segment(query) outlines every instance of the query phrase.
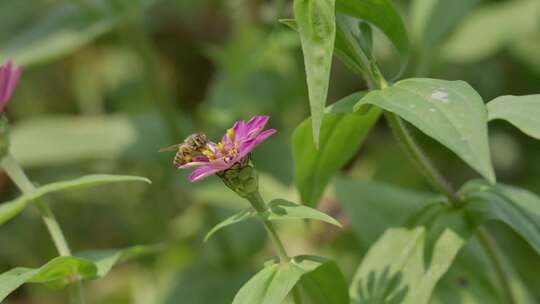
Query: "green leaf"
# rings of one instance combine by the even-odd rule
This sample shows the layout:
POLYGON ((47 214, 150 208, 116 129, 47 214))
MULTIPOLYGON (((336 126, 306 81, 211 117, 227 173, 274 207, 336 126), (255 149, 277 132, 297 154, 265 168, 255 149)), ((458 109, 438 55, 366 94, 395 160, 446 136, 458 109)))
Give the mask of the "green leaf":
POLYGON ((409 44, 406 29, 400 16, 389 0, 336 0, 336 11, 343 14, 367 21, 376 26, 388 37, 395 47, 401 59, 401 72, 404 69, 408 60, 409 52, 409 44))
MULTIPOLYGON (((319 220, 340 227, 342 227, 340 223, 331 217, 315 209, 306 206, 293 203, 283 199, 276 199, 268 203, 268 209, 264 215, 264 218, 271 221, 278 220, 310 219, 315 220, 319 220)), ((257 212, 252 208, 247 208, 221 222, 212 228, 206 235, 204 239, 205 242, 218 231, 228 226, 233 225, 257 216, 257 212)))
MULTIPOLYGON (((358 32, 358 20, 347 16, 338 14, 336 17, 336 30, 334 54, 352 71, 363 77, 370 72, 372 56, 371 52, 365 54, 365 50, 360 45, 359 40, 362 41, 363 35, 358 32)), ((295 19, 280 19, 279 21, 293 30, 298 32, 298 27, 295 19)), ((363 25, 368 27, 370 26, 362 22, 363 25)))
POLYGON ((326 261, 315 270, 301 277, 299 285, 310 301, 311 304, 326 304, 330 303, 335 304, 349 304, 350 300, 348 292, 348 285, 342 273, 335 262, 331 261, 326 261))
POLYGON ((471 219, 479 225, 492 220, 503 222, 511 228, 530 244, 535 251, 540 255, 540 198, 533 194, 524 190, 502 185, 497 185, 493 186, 481 181, 474 181, 466 184, 460 191, 465 194, 465 201, 464 208, 471 219))
POLYGON ((150 183, 152 182, 144 177, 116 175, 95 174, 97 175, 89 175, 72 180, 69 181, 57 182, 38 187, 35 191, 25 194, 14 200, 0 204, 0 224, 4 223, 19 213, 32 201, 50 193, 81 188, 96 186, 104 184, 123 182, 130 182, 134 181, 150 183))
POLYGON ((304 57, 310 105, 313 122, 312 128, 313 136, 313 142, 317 148, 319 145, 319 136, 323 118, 323 114, 327 97, 334 44, 336 32, 334 0, 294 0, 294 13, 298 31, 300 35, 304 57))
POLYGON ((111 269, 114 264, 122 262, 128 259, 155 251, 153 247, 135 246, 130 248, 118 250, 101 250, 89 251, 79 254, 84 257, 72 256, 65 256, 55 258, 39 268, 31 268, 17 267, 0 274, 0 302, 4 300, 8 295, 25 283, 39 283, 54 287, 62 287, 75 282, 87 280, 94 280, 105 276, 111 269))
POLYGON ((404 224, 406 220, 414 214, 435 201, 440 196, 432 194, 420 192, 404 189, 388 184, 373 182, 362 182, 343 179, 338 179, 335 183, 337 199, 344 212, 350 220, 353 232, 362 245, 366 248, 373 244, 384 232, 388 228, 404 224))
POLYGON ((248 208, 232 216, 221 222, 212 228, 206 235, 204 239, 204 242, 208 241, 208 239, 220 230, 226 227, 243 221, 251 218, 257 215, 257 212, 251 208, 248 208))
POLYGON ((268 205, 268 211, 265 215, 265 218, 272 221, 277 220, 307 219, 316 220, 322 221, 339 227, 343 227, 338 221, 331 217, 315 209, 302 205, 297 204, 281 199, 277 199, 272 201, 268 205))
POLYGON ((461 210, 456 210, 442 204, 437 204, 428 207, 418 214, 414 224, 419 226, 410 229, 406 228, 389 228, 380 239, 372 246, 363 260, 351 284, 350 292, 354 303, 388 303, 419 304, 428 303, 432 293, 438 281, 449 268, 457 254, 472 234, 472 230, 461 210))
POLYGON ((371 64, 370 60, 372 59, 371 54, 364 52, 358 41, 358 36, 360 35, 356 26, 358 22, 354 22, 353 18, 338 14, 336 18, 336 28, 335 51, 335 55, 352 71, 362 76, 368 74, 371 68, 371 64))
POLYGON ((350 113, 353 103, 361 98, 364 93, 355 93, 328 107, 327 112, 324 117, 320 137, 320 146, 318 150, 314 148, 313 141, 310 132, 311 119, 307 119, 297 127, 292 136, 292 146, 295 170, 295 182, 300 192, 302 203, 311 206, 316 206, 327 184, 342 166, 353 157, 373 126, 379 118, 381 112, 375 108, 364 114, 356 113, 350 113))
MULTIPOLYGON (((274 304, 283 302, 294 287, 300 280, 305 275, 315 272, 322 267, 328 268, 320 270, 323 272, 336 275, 335 271, 340 271, 336 268, 329 270, 335 266, 327 265, 334 263, 326 259, 313 256, 298 256, 285 263, 278 264, 274 263, 267 266, 253 277, 242 287, 233 300, 233 304, 255 303, 262 304, 274 304)), ((308 278, 308 284, 313 284, 317 282, 324 283, 320 279, 320 273, 308 278)), ((338 281, 332 286, 340 288, 344 287, 340 280, 345 280, 341 277, 333 277, 338 281)), ((324 284, 319 288, 324 289, 324 294, 328 294, 330 285, 324 284)), ((339 293, 343 291, 336 290, 336 295, 332 296, 338 299, 342 299, 339 293)), ((338 304, 347 304, 348 302, 331 302, 338 304)), ((309 290, 314 285, 308 285, 309 290)))
POLYGON ((286 263, 282 264, 273 264, 266 267, 247 282, 239 291, 233 300, 233 304, 255 303, 268 304, 280 303, 284 300, 303 274, 302 270, 290 263, 286 263))
POLYGON ((451 1, 441 0, 413 0, 411 7, 411 11, 412 31, 415 37, 416 42, 424 48, 430 49, 436 46, 447 37, 450 32, 455 29, 456 26, 467 14, 470 11, 480 3, 480 0, 455 0, 451 1))
MULTIPOLYGON (((480 304, 484 303, 497 304, 504 304, 504 297, 501 295, 497 280, 493 280, 493 273, 488 270, 492 268, 491 262, 484 252, 480 243, 473 237, 460 252, 449 270, 438 283, 433 296, 432 304, 445 304, 449 303, 456 304, 480 304)), ((518 301, 517 303, 523 303, 518 301)))
POLYGON ((398 115, 457 154, 458 156, 490 182, 495 182, 495 175, 492 166, 488 142, 487 125, 487 112, 481 97, 471 86, 462 81, 447 81, 443 80, 418 78, 403 80, 390 87, 377 91, 373 91, 364 97, 355 108, 357 109, 366 104, 373 104, 398 115))
POLYGON ((524 133, 532 137, 540 140, 540 95, 528 95, 526 96, 502 96, 495 99, 488 103, 487 105, 489 120, 502 119, 509 122, 518 128, 524 133))
POLYGON ((468 15, 442 50, 442 56, 446 59, 455 62, 471 62, 480 60, 493 55, 515 41, 526 39, 529 34, 536 33, 538 29, 538 16, 540 9, 540 2, 536 0, 525 0, 521 1, 511 1, 487 4, 468 15))
POLYGON ((39 283, 46 284, 50 286, 59 287, 84 279, 94 279, 97 274, 97 267, 90 261, 76 257, 58 257, 53 259, 44 265, 38 268, 28 268, 18 267, 10 270, 4 273, 0 274, 0 301, 2 301, 12 292, 25 283, 39 283))
POLYGON ((69 256, 56 257, 44 265, 38 268, 30 268, 18 267, 0 274, 0 302, 4 300, 9 294, 25 283, 40 283, 55 287, 62 287, 75 282, 83 280, 92 280, 100 278, 106 275, 115 264, 140 255, 155 251, 152 247, 137 246, 119 250, 90 251, 80 254, 85 257, 69 256))
POLYGON ((298 27, 295 19, 279 19, 278 21, 282 24, 297 32, 298 32, 298 27))

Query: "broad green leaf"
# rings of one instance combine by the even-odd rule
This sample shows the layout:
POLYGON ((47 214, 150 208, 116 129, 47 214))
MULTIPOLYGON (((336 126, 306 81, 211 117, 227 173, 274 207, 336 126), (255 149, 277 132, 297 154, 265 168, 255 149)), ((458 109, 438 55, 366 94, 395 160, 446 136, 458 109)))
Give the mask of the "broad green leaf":
POLYGON ((539 24, 540 1, 534 0, 522 0, 520 1, 510 1, 493 3, 482 6, 467 16, 466 20, 459 26, 455 33, 445 45, 442 51, 442 55, 445 59, 456 62, 471 62, 480 60, 493 55, 509 44, 524 38, 533 33, 537 32, 539 24))
POLYGON ((362 182, 343 179, 338 179, 335 183, 337 199, 344 212, 350 220, 353 232, 362 245, 366 248, 375 242, 383 233, 387 228, 403 225, 408 218, 437 199, 437 195, 409 190, 400 188, 392 185, 374 182, 362 182))
POLYGON ((30 202, 47 194, 61 191, 96 186, 104 184, 123 182, 130 182, 134 181, 150 183, 152 182, 144 177, 116 175, 95 174, 97 175, 89 175, 68 181, 58 182, 53 183, 38 187, 35 191, 25 194, 14 200, 0 204, 0 225, 20 213, 30 202))
POLYGON ((535 251, 540 254, 540 209, 538 205, 540 202, 540 198, 533 194, 524 190, 502 185, 489 185, 481 181, 474 181, 465 185, 461 190, 465 195, 465 202, 464 207, 470 219, 479 225, 492 220, 503 222, 511 228, 530 244, 535 251))
POLYGON ((232 216, 221 222, 212 228, 206 235, 204 239, 205 242, 213 235, 220 230, 226 227, 243 221, 253 217, 257 215, 257 212, 251 208, 248 208, 232 216))
POLYGON ((71 256, 56 257, 44 265, 38 268, 30 268, 18 267, 0 274, 0 301, 2 301, 12 292, 25 283, 40 283, 55 287, 61 287, 82 280, 92 280, 100 278, 106 275, 115 264, 140 255, 155 251, 154 249, 149 248, 142 246, 137 246, 120 250, 89 251, 80 255, 85 257, 71 256))
POLYGON ((438 45, 441 41, 445 39, 448 35, 467 14, 469 12, 480 3, 480 0, 455 0, 451 1, 441 0, 413 0, 411 7, 412 32, 417 43, 425 48, 430 49, 438 45))
POLYGON ((313 122, 312 129, 314 147, 319 147, 319 136, 323 118, 323 114, 327 97, 334 44, 336 32, 334 0, 294 0, 294 13, 298 31, 300 35, 304 57, 310 105, 313 122))
POLYGON ((303 270, 290 263, 285 263, 283 264, 273 264, 266 267, 247 282, 239 291, 233 300, 233 304, 255 303, 266 304, 282 303, 303 274, 303 270))
POLYGON ((303 276, 300 281, 299 286, 307 296, 311 304, 325 304, 329 303, 336 304, 349 304, 350 300, 348 292, 348 285, 342 273, 335 262, 331 261, 327 261, 315 270, 303 276))
POLYGON ((364 20, 376 26, 388 37, 395 47, 400 56, 402 64, 401 70, 403 70, 408 60, 409 52, 409 43, 405 26, 399 14, 392 4, 390 0, 336 0, 336 11, 340 13, 364 20))
POLYGON ((540 95, 527 95, 525 96, 502 96, 495 99, 488 103, 487 105, 489 120, 502 119, 509 122, 518 128, 524 133, 532 137, 540 140, 540 95))
POLYGON ((432 304, 445 304, 449 303, 456 304, 480 304, 484 303, 497 304, 504 304, 504 298, 501 294, 497 279, 496 281, 491 270, 492 266, 491 262, 484 252, 480 243, 473 237, 460 252, 450 268, 437 285, 434 291, 432 304))
POLYGON ((316 206, 325 188, 331 179, 344 164, 352 158, 379 117, 381 112, 375 108, 364 114, 356 113, 350 113, 353 103, 361 98, 364 93, 355 93, 328 107, 327 112, 324 117, 320 137, 320 145, 318 151, 314 146, 310 131, 311 120, 307 119, 297 127, 292 136, 292 147, 295 164, 295 182, 300 192, 302 203, 311 206, 316 206))
POLYGON ((265 215, 265 218, 271 221, 278 220, 306 219, 317 220, 322 221, 339 227, 343 227, 338 221, 331 217, 315 209, 302 205, 297 204, 281 199, 277 199, 272 201, 268 204, 268 211, 265 215))
MULTIPOLYGON (((361 182, 343 179, 339 179, 335 184, 339 202, 351 223, 353 232, 360 243, 362 249, 371 246, 389 227, 404 227, 407 218, 415 218, 414 214, 419 214, 420 210, 441 199, 438 195, 408 190, 391 185, 373 182, 361 182)), ((491 267, 490 261, 486 257, 476 239, 471 239, 460 253, 448 272, 443 276, 435 289, 434 298, 432 303, 481 304, 485 302, 503 304, 492 299, 499 300, 499 295, 493 293, 493 288, 497 288, 497 281, 491 279, 492 273, 485 271, 491 267)), ((469 229, 474 229, 477 225, 471 225, 469 229)), ((393 303, 380 301, 375 303, 393 303)), ((397 292, 401 288, 394 288, 397 292)), ((436 232, 430 234, 437 236, 436 232)), ((445 225, 444 219, 441 225, 445 225)))
POLYGON ((355 108, 357 109, 366 104, 373 104, 398 115, 457 154, 460 158, 490 182, 495 183, 495 175, 492 166, 488 142, 487 125, 487 112, 481 96, 469 85, 462 81, 450 81, 419 78, 417 79, 406 79, 382 90, 374 91, 365 96, 355 108))
MULTIPOLYGON (((272 221, 279 220, 309 219, 322 221, 336 226, 341 227, 340 223, 331 217, 315 209, 306 206, 293 203, 283 199, 275 199, 268 203, 268 208, 264 215, 264 219, 272 221)), ((248 208, 226 219, 215 226, 207 233, 204 239, 205 242, 213 235, 220 230, 228 226, 233 225, 257 216, 257 212, 252 208, 248 208)))
MULTIPOLYGON (((322 272, 335 275, 335 271, 340 271, 337 268, 330 270, 333 266, 327 264, 333 264, 333 262, 323 258, 312 256, 298 256, 285 263, 278 264, 272 263, 267 266, 253 277, 242 287, 233 300, 233 304, 255 303, 264 304, 272 304, 281 303, 286 300, 287 296, 302 277, 311 273, 315 272, 322 267, 327 268, 321 270, 322 272)), ((320 273, 308 278, 308 284, 323 283, 319 288, 326 294, 331 286, 320 280, 320 273)), ((330 296, 336 299, 344 299, 338 295, 341 291, 335 290, 337 295, 330 296)), ((333 286, 339 288, 345 287, 339 281, 333 286)), ((345 281, 339 275, 333 279, 345 281)), ((337 304, 346 304, 349 302, 334 302, 337 304)), ((314 286, 309 285, 309 290, 314 286)))
POLYGON ((419 214, 413 224, 418 225, 412 228, 389 228, 380 239, 372 246, 363 260, 352 282, 350 292, 354 303, 388 303, 419 304, 428 303, 435 286, 444 273, 448 270, 457 254, 472 234, 472 230, 467 221, 462 211, 453 209, 443 204, 437 204, 428 207, 419 214))

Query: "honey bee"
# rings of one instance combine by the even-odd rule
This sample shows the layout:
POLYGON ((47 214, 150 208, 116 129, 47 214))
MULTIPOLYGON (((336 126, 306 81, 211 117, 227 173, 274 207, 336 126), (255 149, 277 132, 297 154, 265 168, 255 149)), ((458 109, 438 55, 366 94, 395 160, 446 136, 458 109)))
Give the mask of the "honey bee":
POLYGON ((189 162, 191 162, 195 153, 199 153, 203 154, 207 152, 207 143, 209 142, 206 134, 199 132, 189 136, 181 143, 166 147, 160 149, 159 152, 172 151, 177 151, 173 161, 173 165, 177 168, 189 162))

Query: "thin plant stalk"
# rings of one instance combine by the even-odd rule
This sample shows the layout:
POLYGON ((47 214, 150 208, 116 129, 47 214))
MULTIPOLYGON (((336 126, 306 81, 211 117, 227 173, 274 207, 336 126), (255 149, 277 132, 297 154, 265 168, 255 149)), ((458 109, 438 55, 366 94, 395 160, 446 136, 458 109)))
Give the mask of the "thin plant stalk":
MULTIPOLYGON (((274 246, 274 248, 279 258, 281 263, 285 263, 290 261, 291 259, 288 255, 282 241, 281 240, 271 221, 265 219, 264 215, 268 210, 267 205, 262 198, 258 191, 248 198, 248 200, 252 206, 257 212, 261 219, 267 233, 274 246)), ((292 294, 294 303, 298 304, 302 304, 303 300, 298 286, 295 286, 292 290, 292 294)))
MULTIPOLYGON (((55 216, 52 211, 42 199, 38 198, 33 203, 36 207, 49 232, 55 246, 60 256, 71 256, 71 252, 63 232, 55 216)), ((23 194, 30 193, 35 191, 35 187, 23 170, 19 164, 11 154, 7 154, 1 161, 1 165, 6 173, 23 194)), ((84 298, 82 282, 77 282, 71 286, 70 295, 71 293, 71 303, 76 304, 84 304, 84 298)))
POLYGON ((495 240, 493 237, 485 227, 480 227, 477 235, 483 248, 494 267, 495 273, 498 279, 502 290, 502 294, 505 300, 505 303, 512 304, 516 303, 512 292, 510 280, 512 276, 512 272, 506 258, 497 245, 495 240))

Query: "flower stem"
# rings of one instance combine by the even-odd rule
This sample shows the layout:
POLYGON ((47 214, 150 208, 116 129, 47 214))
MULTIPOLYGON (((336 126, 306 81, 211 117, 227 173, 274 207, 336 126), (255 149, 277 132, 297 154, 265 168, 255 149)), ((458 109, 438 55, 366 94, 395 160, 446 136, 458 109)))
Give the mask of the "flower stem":
MULTIPOLYGON (((55 217, 51 209, 47 206, 43 200, 38 198, 34 202, 35 205, 47 228, 60 256, 71 256, 71 252, 67 242, 58 222, 55 217)), ((35 187, 29 179, 19 164, 12 155, 8 153, 1 161, 1 165, 4 169, 6 173, 19 189, 23 193, 29 193, 34 191, 35 187)), ((78 282, 72 286, 72 295, 77 294, 77 297, 72 296, 72 303, 76 304, 80 304, 84 303, 82 283, 78 282)))
POLYGON ((486 228, 480 227, 478 230, 478 237, 483 248, 491 262, 494 268, 495 273, 500 285, 502 289, 502 293, 505 300, 504 302, 510 304, 514 304, 515 300, 512 292, 510 278, 512 274, 506 261, 506 258, 503 254, 492 236, 486 228))
POLYGON ((410 133, 402 119, 395 114, 390 112, 385 112, 385 117, 391 127, 395 137, 400 144, 430 184, 438 191, 446 196, 452 206, 458 206, 460 203, 460 199, 451 186, 440 173, 427 156, 421 149, 415 141, 413 137, 410 133))
POLYGON ((270 239, 274 245, 276 251, 281 262, 286 262, 290 260, 284 247, 282 242, 273 225, 272 222, 264 218, 264 215, 268 208, 266 204, 262 198, 259 192, 255 192, 254 194, 249 197, 248 196, 248 200, 257 212, 261 219, 265 229, 270 239))
MULTIPOLYGON (((264 215, 268 210, 268 208, 258 191, 254 193, 254 194, 247 198, 251 205, 257 212, 262 221, 266 231, 274 246, 279 258, 281 263, 290 261, 291 259, 288 255, 284 246, 271 221, 265 219, 264 215)), ((291 292, 293 297, 294 303, 298 304, 302 304, 303 300, 298 286, 301 283, 297 283, 297 285, 293 288, 291 292)))

